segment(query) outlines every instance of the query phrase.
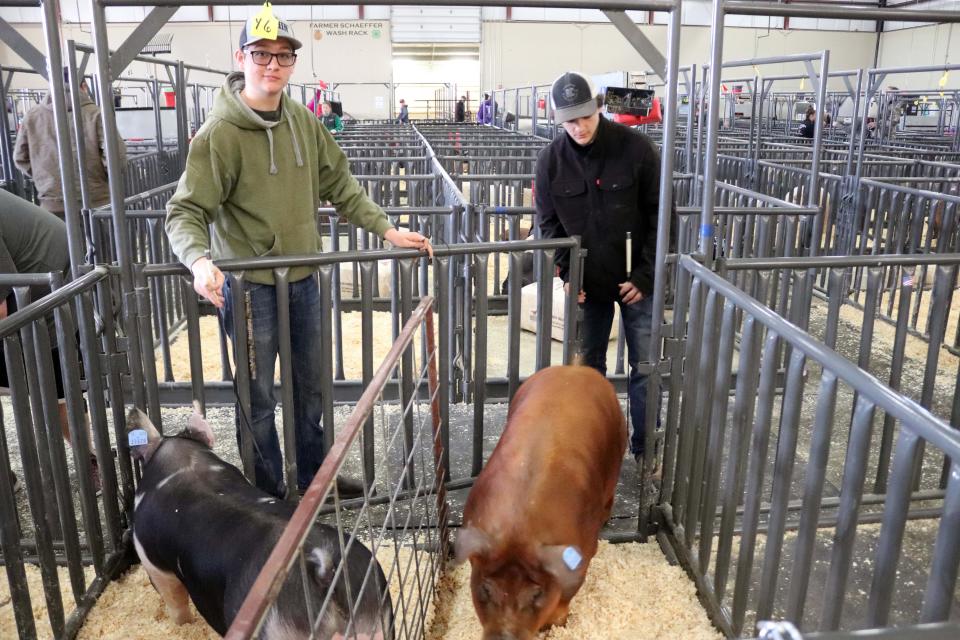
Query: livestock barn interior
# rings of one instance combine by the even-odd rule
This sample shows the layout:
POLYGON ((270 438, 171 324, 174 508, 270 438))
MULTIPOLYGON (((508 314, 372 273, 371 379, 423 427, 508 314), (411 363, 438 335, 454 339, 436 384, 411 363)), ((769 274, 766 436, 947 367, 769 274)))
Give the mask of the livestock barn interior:
MULTIPOLYGON (((281 294, 297 267, 311 267, 320 288, 320 382, 325 460, 306 491, 287 493, 297 507, 226 631, 227 638, 275 637, 280 605, 305 609, 313 630, 303 637, 470 639, 485 637, 471 598, 470 563, 455 563, 455 544, 471 489, 500 440, 511 401, 522 383, 542 368, 576 362, 582 346, 584 310, 554 274, 568 255, 570 283, 582 282, 589 249, 581 237, 545 237, 536 219, 534 183, 540 151, 568 135, 550 92, 555 78, 568 71, 581 72, 607 101, 602 114, 638 127, 660 152, 657 225, 644 249, 655 270, 649 357, 634 372, 648 375, 644 456, 624 455, 610 518, 567 621, 536 638, 946 639, 960 637, 960 301, 955 300, 960 266, 960 1, 594 0, 393 4, 306 4, 277 0, 272 9, 303 43, 283 98, 291 105, 330 100, 344 127, 334 138, 359 185, 396 226, 430 237, 434 254, 391 246, 324 201, 317 210, 318 253, 215 260, 236 283, 254 268, 273 273, 279 322, 276 419, 288 487, 297 481, 290 296, 281 294), (329 535, 340 557, 325 588, 310 596, 311 539, 329 535), (616 119, 627 95, 644 95, 643 110, 616 119), (279 594, 288 583, 305 584, 301 602, 279 594), (363 481, 360 498, 340 490, 347 478, 363 481), (334 637, 326 625, 336 617, 345 627, 334 637), (810 138, 798 132, 812 110, 810 138)), ((199 616, 181 625, 155 590, 134 548, 135 496, 148 464, 131 456, 126 413, 139 407, 165 436, 180 433, 199 409, 213 433, 213 452, 253 481, 258 450, 244 425, 252 405, 251 333, 249 304, 242 296, 222 315, 193 289, 193 276, 173 250, 164 223, 193 142, 232 69, 240 30, 263 3, 1 0, 0 5, 0 94, 8 119, 0 131, 0 180, 7 195, 42 205, 41 182, 19 168, 17 139, 28 111, 49 108, 62 179, 68 272, 0 274, 17 308, 0 319, 8 390, 0 399, 0 638, 212 638, 221 636, 199 616), (101 156, 109 178, 109 203, 97 203, 80 114, 82 81, 102 116, 101 156), (60 412, 73 444, 60 438, 60 412)), ((626 330, 617 319, 607 352, 607 374, 630 421, 626 330)), ((244 556, 238 536, 200 542, 244 556)), ((11 208, 0 198, 0 224, 11 208)))

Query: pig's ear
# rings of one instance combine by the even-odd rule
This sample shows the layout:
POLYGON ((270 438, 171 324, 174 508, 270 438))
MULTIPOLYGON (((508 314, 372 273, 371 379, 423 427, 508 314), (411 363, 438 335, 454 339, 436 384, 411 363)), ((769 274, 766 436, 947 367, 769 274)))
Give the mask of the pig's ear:
POLYGON ((588 560, 583 557, 579 548, 571 545, 544 545, 539 548, 538 554, 543 570, 551 574, 555 579, 561 590, 563 599, 568 601, 576 592, 582 583, 585 576, 588 560))
POLYGON ((311 576, 317 585, 324 589, 328 588, 336 569, 331 553, 326 549, 318 546, 312 548, 307 557, 307 564, 311 571, 311 576))
POLYGON ((128 413, 126 427, 130 449, 132 456, 143 461, 147 462, 163 437, 147 416, 139 408, 134 408, 128 413))
POLYGON ((459 528, 455 543, 455 550, 454 563, 458 565, 475 556, 483 555, 489 551, 492 545, 490 537, 483 531, 477 528, 470 526, 459 528))
POLYGON ((194 438, 206 444, 208 447, 213 448, 214 444, 214 435, 209 425, 204 418, 198 402, 194 401, 193 405, 194 411, 188 419, 187 430, 194 438))

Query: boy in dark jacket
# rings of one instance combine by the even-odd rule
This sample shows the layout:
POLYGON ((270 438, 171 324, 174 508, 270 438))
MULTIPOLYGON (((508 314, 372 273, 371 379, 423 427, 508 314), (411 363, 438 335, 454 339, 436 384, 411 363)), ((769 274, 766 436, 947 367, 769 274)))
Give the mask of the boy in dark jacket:
MULTIPOLYGON (((579 73, 567 72, 555 81, 550 92, 556 119, 566 131, 540 152, 536 165, 535 204, 538 221, 544 239, 579 235, 587 252, 583 275, 583 288, 578 297, 583 309, 582 344, 584 363, 606 374, 606 356, 616 302, 620 306, 631 369, 628 388, 633 426, 631 452, 639 459, 643 452, 647 376, 638 373, 639 365, 649 360, 660 178, 659 154, 649 139, 638 131, 600 117, 599 102, 588 80, 579 73), (631 232, 631 260, 627 260, 626 232, 631 232)), ((569 253, 564 251, 556 256, 562 280, 569 281, 569 253)))

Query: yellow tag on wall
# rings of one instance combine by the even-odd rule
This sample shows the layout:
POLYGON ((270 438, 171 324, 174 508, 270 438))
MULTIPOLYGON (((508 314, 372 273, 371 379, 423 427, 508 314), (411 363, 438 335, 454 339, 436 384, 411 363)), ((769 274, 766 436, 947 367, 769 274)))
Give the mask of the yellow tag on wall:
POLYGON ((276 40, 279 20, 272 14, 272 6, 270 2, 265 2, 261 10, 253 19, 251 35, 257 37, 264 39, 276 40))
POLYGON ((943 74, 939 80, 938 83, 939 88, 944 88, 947 82, 949 74, 949 71, 945 70, 943 74))
POLYGON ((805 78, 801 78, 800 81, 800 89, 801 91, 804 90, 805 84, 805 78))

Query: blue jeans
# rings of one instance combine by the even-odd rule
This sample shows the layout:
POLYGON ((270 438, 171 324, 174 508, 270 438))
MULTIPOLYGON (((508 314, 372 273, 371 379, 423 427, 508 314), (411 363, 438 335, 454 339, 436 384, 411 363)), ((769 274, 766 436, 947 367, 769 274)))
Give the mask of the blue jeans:
MULTIPOLYGON (((277 399, 274 382, 279 342, 279 330, 275 286, 245 282, 243 288, 252 321, 252 333, 248 338, 254 365, 250 382, 251 413, 245 417, 237 405, 237 437, 254 435, 255 485, 268 493, 281 497, 285 494, 282 457, 275 422, 277 399), (249 421, 249 429, 241 421, 249 421)), ((325 453, 321 420, 322 416, 320 371, 321 351, 320 335, 321 309, 318 283, 314 275, 288 285, 292 360, 292 380, 280 383, 293 385, 294 415, 298 488, 302 490, 308 486, 323 461, 325 453)), ((235 280, 228 278, 224 286, 225 303, 223 319, 228 336, 233 339, 233 296, 237 293, 235 280)))
MULTIPOLYGON (((646 296, 641 301, 631 305, 616 301, 620 308, 630 370, 628 385, 628 394, 630 401, 630 416, 633 428, 630 444, 631 453, 635 455, 642 454, 645 448, 645 438, 647 375, 638 373, 639 363, 648 362, 652 321, 652 296, 646 296)), ((582 305, 583 319, 581 335, 584 364, 598 370, 601 374, 606 375, 606 357, 614 314, 614 301, 590 301, 589 297, 582 305)), ((658 410, 657 425, 661 421, 658 410)))

